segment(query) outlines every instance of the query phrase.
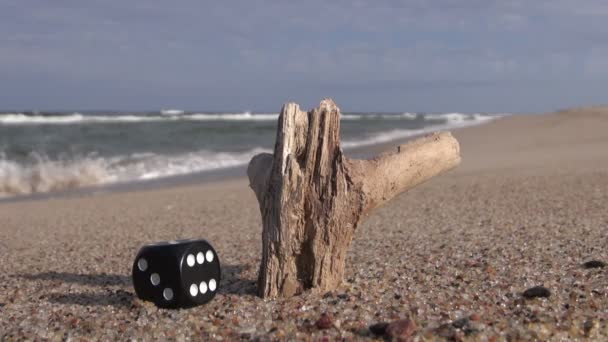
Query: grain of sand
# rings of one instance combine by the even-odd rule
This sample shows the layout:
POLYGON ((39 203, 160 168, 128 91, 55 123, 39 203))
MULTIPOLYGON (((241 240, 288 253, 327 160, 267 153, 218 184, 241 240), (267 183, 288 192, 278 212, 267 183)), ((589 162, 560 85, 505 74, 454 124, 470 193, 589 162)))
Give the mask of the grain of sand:
POLYGON ((260 260, 261 226, 257 203, 244 178, 208 184, 126 193, 115 193, 0 204, 0 340, 44 338, 54 339, 147 340, 220 340, 257 339, 262 340, 379 339, 367 328, 371 325, 409 317, 415 323, 414 340, 519 340, 604 340, 608 339, 608 267, 584 268, 583 263, 592 260, 608 262, 608 109, 588 108, 545 115, 504 118, 481 126, 454 131, 461 144, 463 162, 458 168, 401 195, 374 213, 360 226, 350 251, 344 284, 336 292, 318 295, 310 294, 283 300, 262 300, 254 295, 256 272, 260 260), (152 241, 193 237, 207 238, 216 247, 223 265, 223 281, 217 297, 210 304, 186 310, 160 310, 135 298, 130 279, 130 268, 139 246, 152 241), (534 286, 544 286, 552 294, 547 298, 524 299, 522 292, 534 286), (314 324, 322 316, 323 324, 314 324))

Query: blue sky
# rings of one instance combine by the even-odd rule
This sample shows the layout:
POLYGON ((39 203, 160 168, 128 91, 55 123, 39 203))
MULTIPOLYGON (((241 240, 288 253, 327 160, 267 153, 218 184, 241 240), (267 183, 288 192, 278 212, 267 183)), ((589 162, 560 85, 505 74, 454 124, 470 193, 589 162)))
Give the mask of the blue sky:
POLYGON ((113 109, 136 110, 170 108, 240 111, 277 111, 285 101, 295 101, 307 107, 315 106, 322 97, 333 97, 344 111, 447 111, 536 112, 581 105, 608 103, 608 0, 525 0, 297 1, 238 1, 72 0, 0 0, 0 109, 113 109))

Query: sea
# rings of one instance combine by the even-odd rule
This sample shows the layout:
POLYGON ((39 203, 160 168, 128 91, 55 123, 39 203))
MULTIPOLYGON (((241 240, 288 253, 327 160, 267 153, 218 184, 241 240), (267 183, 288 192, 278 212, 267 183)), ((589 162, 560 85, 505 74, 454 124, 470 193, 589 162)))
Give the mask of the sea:
MULTIPOLYGON (((11 197, 117 184, 149 181, 197 173, 216 172, 246 165, 254 154, 272 151, 276 134, 278 113, 238 113, 194 112, 171 109, 148 112, 91 111, 85 112, 0 112, 0 197, 11 197)), ((429 132, 482 124, 508 114, 496 113, 368 113, 343 113, 341 119, 341 132, 342 146, 346 152, 365 146, 416 136, 429 132)))

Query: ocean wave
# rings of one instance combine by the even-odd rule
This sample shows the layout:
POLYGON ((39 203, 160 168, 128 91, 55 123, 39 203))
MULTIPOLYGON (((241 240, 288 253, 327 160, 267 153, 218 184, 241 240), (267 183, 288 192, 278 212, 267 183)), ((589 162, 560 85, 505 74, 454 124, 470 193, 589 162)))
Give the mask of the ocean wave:
POLYGON ((171 116, 174 115, 181 115, 185 113, 185 111, 177 109, 165 109, 160 111, 161 113, 161 115, 171 116))
POLYGON ((92 115, 84 115, 79 113, 75 113, 66 115, 28 115, 20 113, 11 113, 9 114, 0 114, 0 124, 9 125, 22 125, 31 124, 35 125, 46 124, 70 124, 93 123, 145 122, 146 121, 160 121, 171 120, 171 117, 153 116, 127 115, 114 116, 92 115))
MULTIPOLYGON (((149 152, 142 152, 110 157, 105 157, 94 154, 52 160, 48 156, 32 154, 26 161, 17 161, 9 159, 0 151, 0 197, 66 190, 90 186, 155 179, 235 166, 244 165, 256 154, 271 151, 258 147, 246 151, 238 152, 223 152, 203 150, 173 154, 161 154, 149 152)), ((431 121, 421 129, 398 129, 383 131, 368 135, 356 140, 343 140, 342 148, 349 149, 397 140, 432 132, 482 124, 507 114, 496 115, 474 114, 448 113, 444 114, 427 114, 423 119, 431 121)), ((407 120, 419 118, 411 116, 407 120)))
MULTIPOLYGON (((279 114, 275 113, 259 113, 253 114, 249 112, 239 113, 185 113, 180 110, 165 110, 159 115, 125 114, 104 115, 75 113, 56 115, 35 115, 20 113, 6 113, 0 114, 0 125, 58 125, 81 124, 108 123, 166 122, 185 121, 276 121, 279 114)), ((406 113, 382 114, 369 113, 353 114, 343 114, 341 120, 414 120, 421 116, 425 120, 444 120, 456 122, 489 117, 485 114, 469 114, 455 113, 433 114, 406 113)))
POLYGON ((402 119, 412 120, 417 118, 419 114, 406 112, 404 113, 374 113, 346 114, 342 114, 341 117, 342 120, 377 120, 381 119, 396 120, 404 120, 402 119))
POLYGON ((138 153, 127 156, 109 157, 102 157, 94 155, 57 160, 51 160, 45 156, 33 155, 27 163, 8 160, 0 153, 0 197, 76 189, 83 187, 123 182, 128 182, 153 179, 187 174, 235 166, 244 165, 256 154, 269 151, 261 148, 256 148, 251 150, 242 152, 215 152, 204 150, 174 155, 163 155, 152 153, 138 153))
POLYGON ((398 129, 376 133, 355 141, 345 141, 341 144, 345 149, 366 146, 389 142, 395 140, 403 139, 433 132, 478 125, 483 124, 495 119, 508 115, 509 114, 493 114, 495 115, 477 114, 445 113, 447 114, 427 114, 424 120, 435 120, 440 119, 445 122, 441 124, 427 126, 419 129, 398 129), (435 115, 429 119, 429 115, 435 115))
POLYGON ((0 197, 5 197, 14 195, 38 193, 73 189, 93 185, 101 184, 111 179, 111 175, 108 170, 106 161, 99 158, 87 158, 72 160, 52 161, 42 156, 36 156, 34 162, 29 165, 25 165, 0 157, 0 197))
POLYGON ((487 114, 475 113, 471 114, 465 113, 459 113, 455 112, 453 113, 425 114, 424 117, 425 121, 443 120, 447 121, 449 123, 459 123, 469 121, 484 121, 491 120, 505 114, 487 114))
POLYGON ((7 125, 53 125, 105 123, 125 123, 148 122, 164 122, 187 121, 268 121, 278 119, 278 114, 255 114, 247 113, 207 114, 203 113, 183 114, 139 115, 135 114, 119 115, 98 115, 75 113, 64 115, 29 115, 21 113, 8 113, 4 114, 0 114, 0 124, 7 125))
POLYGON ((221 121, 273 121, 278 119, 279 114, 265 113, 253 114, 249 112, 243 113, 234 113, 216 114, 196 113, 188 115, 183 116, 182 118, 189 120, 210 121, 214 120, 221 121))

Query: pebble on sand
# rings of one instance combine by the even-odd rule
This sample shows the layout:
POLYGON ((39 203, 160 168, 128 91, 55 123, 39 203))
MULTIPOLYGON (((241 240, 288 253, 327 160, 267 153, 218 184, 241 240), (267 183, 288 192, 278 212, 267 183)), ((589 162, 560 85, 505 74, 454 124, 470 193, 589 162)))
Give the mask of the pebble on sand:
POLYGON ((550 290, 545 287, 541 286, 536 286, 525 290, 522 294, 524 298, 528 299, 539 298, 548 298, 551 294, 550 290))
POLYGON ((369 330, 375 335, 381 336, 384 335, 389 324, 386 322, 381 322, 369 326, 369 330))
POLYGON ((410 341, 410 339, 417 329, 416 324, 412 320, 408 319, 401 319, 403 320, 398 320, 391 323, 386 327, 386 331, 385 335, 388 340, 393 341, 410 341))
POLYGON ((333 318, 328 314, 324 312, 316 322, 315 324, 318 329, 322 330, 326 329, 330 329, 334 325, 333 322, 333 318))
POLYGON ((602 261, 598 260, 591 260, 589 261, 588 261, 583 264, 584 268, 588 269, 595 268, 602 268, 606 266, 606 263, 602 261))

